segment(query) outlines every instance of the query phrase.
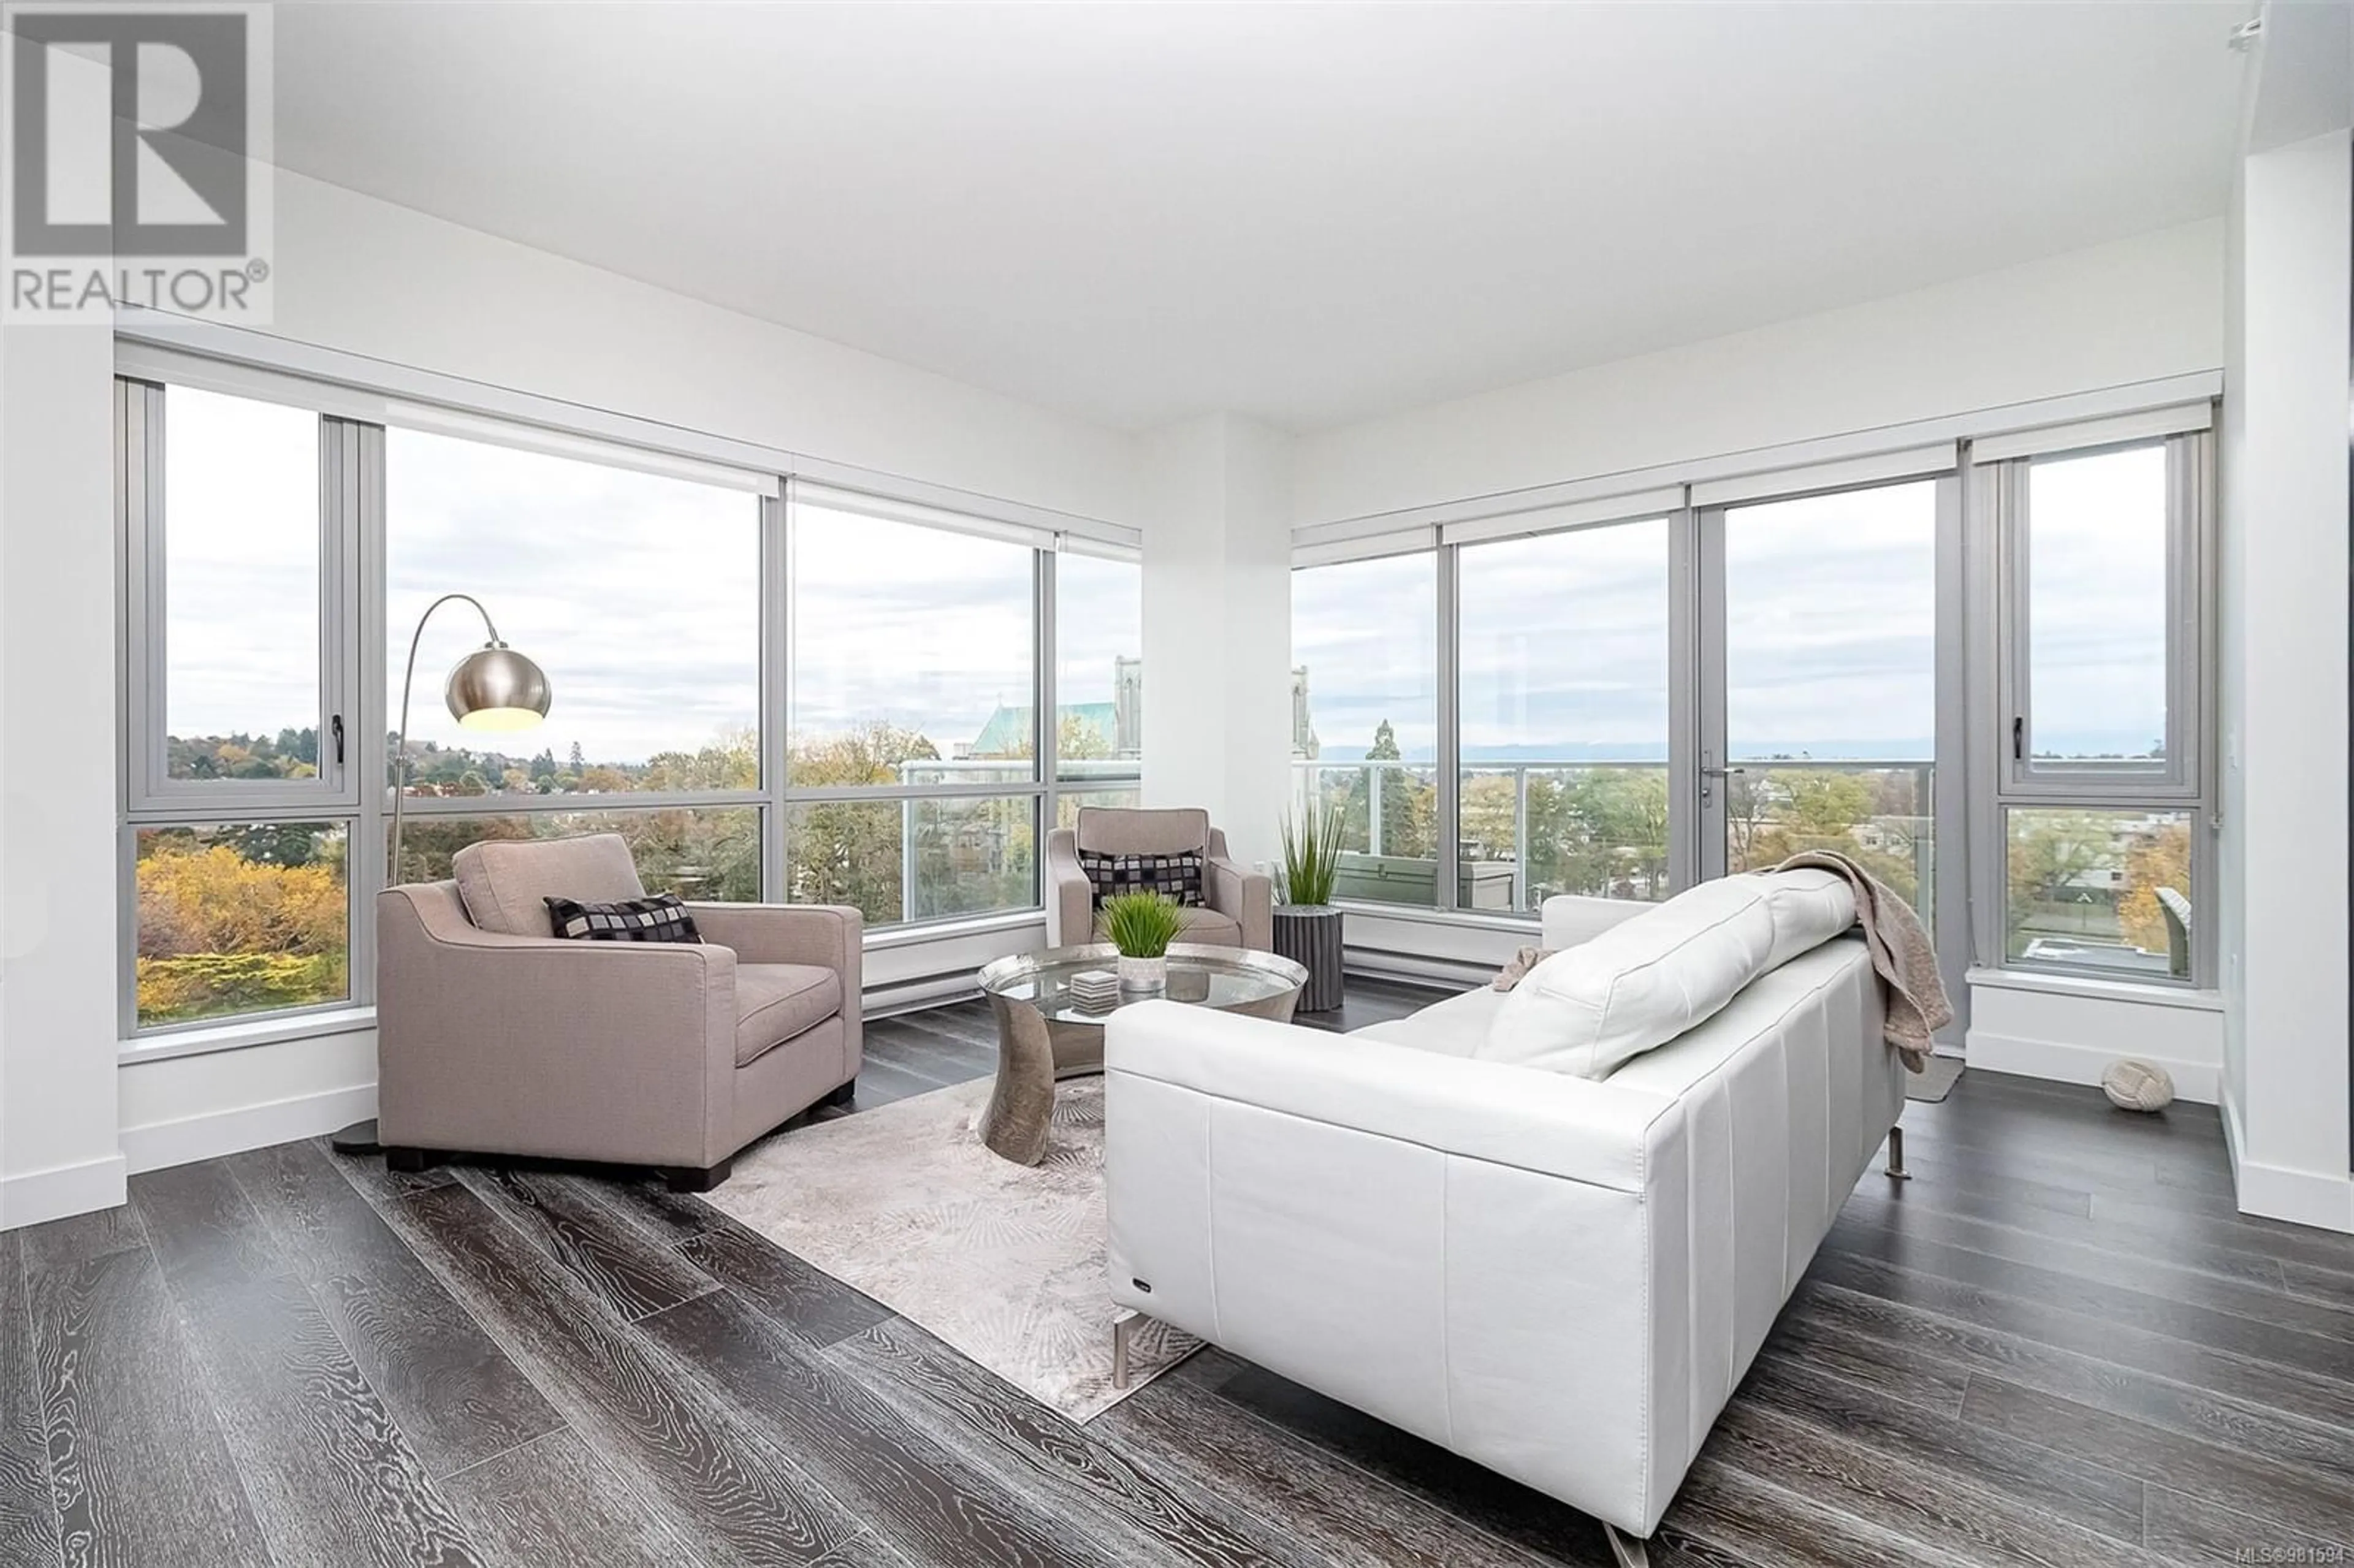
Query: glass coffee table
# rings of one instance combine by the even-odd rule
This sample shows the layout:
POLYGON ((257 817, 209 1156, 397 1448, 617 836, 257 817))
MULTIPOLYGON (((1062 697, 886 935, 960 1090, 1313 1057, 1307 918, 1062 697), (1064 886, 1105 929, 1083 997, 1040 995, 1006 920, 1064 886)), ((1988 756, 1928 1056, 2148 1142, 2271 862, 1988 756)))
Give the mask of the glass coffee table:
POLYGON ((1153 991, 1122 991, 1109 1007, 1085 1008, 1070 992, 1071 979, 1087 970, 1115 971, 1119 954, 1111 944, 1094 944, 1007 957, 983 968, 977 980, 995 1012, 1000 1036, 1000 1064, 993 1093, 982 1122, 983 1140, 993 1152, 1020 1164, 1035 1164, 1044 1152, 1056 1079, 1103 1071, 1105 1023, 1121 1008, 1148 1001, 1172 1001, 1288 1022, 1309 973, 1302 966, 1272 953, 1211 945, 1174 944, 1169 949, 1166 983, 1153 991))

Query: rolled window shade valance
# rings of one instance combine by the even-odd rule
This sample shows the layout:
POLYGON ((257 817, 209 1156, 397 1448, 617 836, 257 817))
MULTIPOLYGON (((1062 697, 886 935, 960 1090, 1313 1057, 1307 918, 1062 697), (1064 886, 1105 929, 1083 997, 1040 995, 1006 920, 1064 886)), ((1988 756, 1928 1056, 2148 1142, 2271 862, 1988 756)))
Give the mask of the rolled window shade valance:
POLYGON ((1439 531, 1431 525, 1315 544, 1295 545, 1290 556, 1293 568, 1332 565, 1435 550, 1439 543, 1439 531))
POLYGON ((1444 544, 1470 544, 1532 535, 1661 515, 1680 510, 1685 503, 1685 486, 1669 485, 1572 503, 1448 523, 1440 531, 1444 544))
POLYGON ((1955 471, 1958 465, 1958 448, 1955 441, 1940 442, 1807 466, 1771 470, 1695 483, 1691 487, 1691 503, 1696 507, 1719 506, 1836 489, 1906 481, 1955 471))
POLYGON ((1985 463, 2195 432, 2212 427, 2214 405, 2207 399, 2119 416, 2014 431, 1976 439, 1970 447, 1973 462, 1985 463))
POLYGON ((794 504, 1015 543, 1034 548, 1050 550, 1055 547, 1056 531, 1032 524, 980 516, 861 491, 802 480, 797 476, 789 482, 788 498, 794 504))

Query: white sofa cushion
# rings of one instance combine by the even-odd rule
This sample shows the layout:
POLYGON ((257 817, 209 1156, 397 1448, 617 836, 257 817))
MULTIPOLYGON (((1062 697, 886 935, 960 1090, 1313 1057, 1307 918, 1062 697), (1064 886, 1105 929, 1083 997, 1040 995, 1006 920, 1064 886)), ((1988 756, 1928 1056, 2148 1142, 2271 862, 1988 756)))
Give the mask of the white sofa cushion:
POLYGON ((1608 1077, 1620 1065, 1680 1035, 1723 1009, 1750 981, 1840 933, 1855 921, 1852 895, 1842 879, 1826 871, 1752 874, 1703 884, 1542 962, 1502 997, 1473 1056, 1598 1080, 1608 1077))
POLYGON ((1472 1057, 1485 1039, 1495 1013, 1508 994, 1483 984, 1427 1006, 1406 1017, 1383 1022, 1349 1032, 1350 1039, 1377 1041, 1457 1057, 1472 1057))

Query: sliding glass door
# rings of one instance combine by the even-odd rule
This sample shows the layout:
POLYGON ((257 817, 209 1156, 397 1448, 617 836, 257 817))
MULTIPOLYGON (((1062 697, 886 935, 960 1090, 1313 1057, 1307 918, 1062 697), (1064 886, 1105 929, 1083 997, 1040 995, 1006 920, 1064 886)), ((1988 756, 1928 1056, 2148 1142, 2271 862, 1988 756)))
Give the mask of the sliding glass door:
POLYGON ((1554 894, 1658 901, 1670 894, 1670 520, 1655 517, 1463 546, 1458 554, 1460 906, 1534 914, 1554 894))
MULTIPOLYGON (((1702 878, 1766 869, 1804 850, 1833 850, 1856 861, 1913 904, 1935 936, 1940 909, 1939 827, 1945 786, 1959 789, 1960 683, 1956 652, 1941 652, 1941 560, 1958 541, 1958 482, 1950 474, 1822 493, 1734 502, 1699 510, 1698 726, 1694 775, 1681 797, 1695 806, 1702 878)), ((1951 917, 1947 983, 1957 990, 1967 957, 1960 917, 1951 917)))
POLYGON ((1703 871, 1712 875, 1767 868, 1800 850, 1830 849, 1853 856, 1916 905, 1934 885, 1936 705, 1936 530, 1941 480, 1917 482, 1715 509, 1702 516, 1702 559, 1715 614, 1702 614, 1703 637, 1714 627, 1717 657, 1702 657, 1702 779, 1703 871))

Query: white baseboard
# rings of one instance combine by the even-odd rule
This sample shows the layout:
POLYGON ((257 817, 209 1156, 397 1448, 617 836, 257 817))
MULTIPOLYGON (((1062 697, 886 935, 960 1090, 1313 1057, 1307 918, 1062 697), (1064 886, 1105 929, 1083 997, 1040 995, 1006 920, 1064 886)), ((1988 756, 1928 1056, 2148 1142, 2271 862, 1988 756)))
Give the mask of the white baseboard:
POLYGON ((2341 1232, 2354 1232, 2354 1175, 2344 1178, 2249 1161, 2244 1156, 2244 1118, 2226 1088, 2219 1106, 2241 1212, 2341 1232))
POLYGON ((973 971, 965 970, 864 989, 861 1016, 867 1022, 980 996, 973 971))
POLYGON ((2354 1233, 2354 1176, 2300 1171, 2241 1160, 2235 1161, 2239 1207, 2243 1213, 2344 1233, 2354 1233))
POLYGON ((376 1086, 370 1083, 122 1129, 119 1139, 129 1173, 134 1174, 325 1134, 376 1115, 376 1086))
POLYGON ((0 1178, 0 1231, 122 1205, 126 1200, 126 1162, 119 1153, 73 1164, 0 1178))
POLYGON ((1344 947, 1343 964, 1346 974, 1449 989, 1464 989, 1494 980, 1498 967, 1437 958, 1429 958, 1387 950, 1344 947))
POLYGON ((2227 1154, 2235 1175, 2243 1162, 2244 1126, 2240 1107, 2230 1093, 2229 1079, 2224 1079, 2220 1089, 2217 1105, 2226 1141, 2227 1154))
MULTIPOLYGON (((1969 1066, 2097 1087, 2105 1068, 2122 1054, 2114 1046, 2098 1047, 2005 1035, 1973 1028, 1967 1034, 1965 1055, 1969 1066)), ((2215 1064, 2130 1054, 2166 1070, 2173 1080, 2178 1098, 2201 1104, 2215 1104, 2219 1098, 2221 1073, 2215 1064)))

